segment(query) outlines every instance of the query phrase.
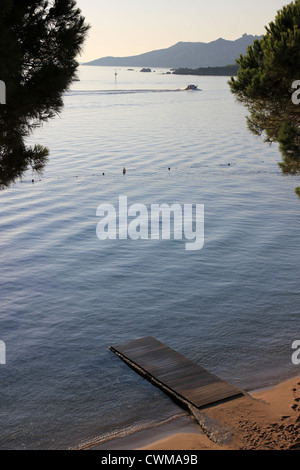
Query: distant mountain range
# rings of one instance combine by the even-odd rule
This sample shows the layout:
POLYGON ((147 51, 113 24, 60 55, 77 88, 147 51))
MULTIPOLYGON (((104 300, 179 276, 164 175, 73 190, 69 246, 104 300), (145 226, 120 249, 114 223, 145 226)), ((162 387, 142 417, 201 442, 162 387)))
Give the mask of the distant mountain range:
POLYGON ((180 42, 166 49, 156 50, 138 55, 126 57, 105 57, 89 62, 82 65, 101 66, 115 66, 138 67, 186 68, 191 68, 223 66, 234 64, 239 55, 245 53, 248 46, 253 44, 254 40, 261 39, 261 36, 256 36, 244 34, 241 38, 233 41, 220 38, 214 41, 208 43, 198 42, 180 42))

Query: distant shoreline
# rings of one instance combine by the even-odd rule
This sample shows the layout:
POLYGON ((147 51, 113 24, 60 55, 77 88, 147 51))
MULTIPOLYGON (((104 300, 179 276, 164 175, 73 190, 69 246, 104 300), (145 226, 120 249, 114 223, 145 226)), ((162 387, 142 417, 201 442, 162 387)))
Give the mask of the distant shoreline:
POLYGON ((238 71, 239 67, 238 65, 228 65, 227 66, 205 67, 201 67, 196 69, 184 68, 180 68, 176 69, 171 73, 178 75, 187 75, 210 76, 236 76, 238 71))

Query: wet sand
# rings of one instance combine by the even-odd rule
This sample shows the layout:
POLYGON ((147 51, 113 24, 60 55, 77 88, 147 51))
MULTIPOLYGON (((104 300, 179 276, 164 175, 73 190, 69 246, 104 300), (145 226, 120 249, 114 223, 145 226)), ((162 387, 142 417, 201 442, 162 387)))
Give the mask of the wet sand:
POLYGON ((185 413, 166 424, 161 425, 101 444, 89 446, 89 450, 185 450, 300 450, 300 377, 296 377, 273 387, 247 393, 241 397, 206 409, 199 412, 195 411, 197 420, 190 413, 185 413))
POLYGON ((195 432, 178 432, 143 446, 135 446, 134 449, 171 450, 290 450, 300 450, 300 376, 282 383, 272 388, 254 392, 237 399, 204 410, 201 414, 204 426, 195 432))

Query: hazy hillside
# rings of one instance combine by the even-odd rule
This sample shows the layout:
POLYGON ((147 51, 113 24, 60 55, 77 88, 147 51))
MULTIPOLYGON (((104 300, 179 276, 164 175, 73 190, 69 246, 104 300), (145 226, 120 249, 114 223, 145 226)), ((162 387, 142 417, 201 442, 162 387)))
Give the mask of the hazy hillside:
POLYGON ((105 57, 83 64, 86 65, 111 66, 146 67, 156 67, 177 68, 181 67, 196 68, 210 66, 223 66, 235 63, 235 59, 246 52, 248 45, 251 45, 255 39, 259 39, 262 37, 243 34, 245 35, 234 41, 225 40, 221 38, 209 43, 197 42, 180 42, 166 49, 157 50, 134 56, 126 57, 105 57))

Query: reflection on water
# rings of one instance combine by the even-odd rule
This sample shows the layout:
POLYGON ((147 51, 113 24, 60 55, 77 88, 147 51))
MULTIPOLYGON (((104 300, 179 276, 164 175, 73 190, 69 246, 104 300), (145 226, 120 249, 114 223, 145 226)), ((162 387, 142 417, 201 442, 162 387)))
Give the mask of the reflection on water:
MULTIPOLYGON (((34 133, 29 146, 39 143, 52 149, 41 179, 33 184, 30 170, 21 180, 0 193, 0 215, 1 297, 0 338, 7 345, 7 365, 1 368, 1 449, 74 448, 85 442, 154 425, 178 415, 181 411, 167 396, 137 375, 109 351, 109 346, 147 335, 153 336, 213 373, 246 390, 299 373, 291 361, 292 343, 296 339, 299 323, 299 280, 295 273, 300 261, 299 238, 299 203, 293 192, 299 176, 283 178, 276 163, 278 152, 276 146, 269 147, 250 133, 245 125, 244 108, 237 105, 227 86, 227 77, 207 77, 199 79, 200 92, 66 95, 63 115, 34 133), (128 195, 128 204, 205 204, 205 243, 202 250, 187 252, 181 240, 99 240, 96 233, 98 205, 106 203, 117 204, 120 195, 128 195)), ((120 70, 118 89, 179 89, 187 85, 181 76, 153 74, 149 76, 120 70)), ((112 90, 114 81, 114 68, 80 67, 80 80, 72 90, 112 90)))

